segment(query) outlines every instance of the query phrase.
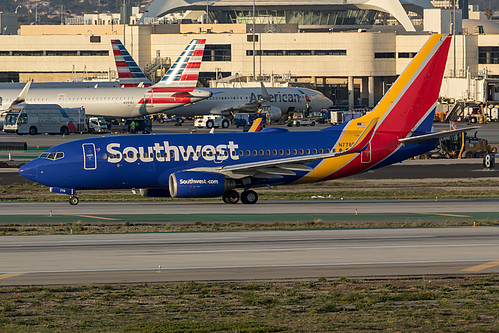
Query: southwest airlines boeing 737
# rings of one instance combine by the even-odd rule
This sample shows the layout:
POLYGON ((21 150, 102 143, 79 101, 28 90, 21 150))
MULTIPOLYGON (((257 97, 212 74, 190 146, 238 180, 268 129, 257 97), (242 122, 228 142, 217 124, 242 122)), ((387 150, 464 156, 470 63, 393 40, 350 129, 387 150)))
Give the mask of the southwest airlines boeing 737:
POLYGON ((280 128, 267 128, 259 132, 171 134, 157 135, 134 135, 83 139, 66 143, 50 148, 38 158, 21 167, 20 174, 28 179, 50 187, 52 192, 70 194, 70 204, 78 204, 77 191, 91 189, 139 189, 144 196, 187 198, 222 197, 225 203, 257 203, 258 195, 253 189, 261 186, 295 184, 323 181, 352 175, 386 166, 426 152, 434 148, 439 137, 447 136, 465 129, 436 133, 432 132, 432 124, 451 39, 445 35, 432 35, 412 61, 373 110, 366 115, 346 123, 316 131, 290 131, 280 128))
MULTIPOLYGON (((194 39, 187 47, 161 80, 155 85, 148 87, 132 87, 124 89, 119 87, 73 88, 40 88, 29 90, 26 95, 25 102, 35 104, 58 104, 64 107, 84 107, 87 115, 103 116, 109 118, 126 118, 161 112, 171 108, 194 102, 210 97, 210 92, 196 88, 205 43, 205 39, 194 39)), ((2 100, 1 108, 8 108, 18 97, 19 91, 12 89, 0 89, 2 100)))

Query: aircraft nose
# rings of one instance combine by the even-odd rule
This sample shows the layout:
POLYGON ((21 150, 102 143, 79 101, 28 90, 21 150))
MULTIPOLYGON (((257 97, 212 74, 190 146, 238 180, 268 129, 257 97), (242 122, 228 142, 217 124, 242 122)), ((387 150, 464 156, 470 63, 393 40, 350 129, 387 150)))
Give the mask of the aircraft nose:
POLYGON ((321 94, 316 94, 318 95, 313 96, 315 100, 316 103, 314 103, 319 105, 321 109, 327 109, 332 107, 334 103, 328 98, 321 94))
POLYGON ((32 181, 37 182, 38 174, 38 158, 34 160, 29 162, 23 165, 19 170, 19 174, 24 177, 32 181))

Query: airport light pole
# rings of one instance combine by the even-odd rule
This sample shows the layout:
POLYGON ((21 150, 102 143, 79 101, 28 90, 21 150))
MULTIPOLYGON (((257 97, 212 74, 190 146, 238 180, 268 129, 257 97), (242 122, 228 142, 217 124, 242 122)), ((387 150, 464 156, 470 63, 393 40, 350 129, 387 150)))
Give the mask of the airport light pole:
POLYGON ((253 53, 252 52, 253 58, 253 81, 256 81, 255 56, 255 0, 253 0, 253 20, 252 35, 253 53))
POLYGON ((209 0, 206 0, 206 23, 209 23, 209 0))
POLYGON ((454 0, 453 17, 453 29, 452 33, 454 38, 452 39, 453 43, 453 55, 454 77, 457 77, 456 72, 456 30, 457 32, 456 25, 456 1, 454 0))

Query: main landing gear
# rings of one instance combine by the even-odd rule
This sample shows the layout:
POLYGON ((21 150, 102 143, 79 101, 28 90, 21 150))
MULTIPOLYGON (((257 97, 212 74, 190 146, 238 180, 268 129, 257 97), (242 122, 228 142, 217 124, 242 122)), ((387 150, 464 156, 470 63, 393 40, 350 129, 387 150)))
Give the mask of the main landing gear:
POLYGON ((228 204, 237 204, 240 198, 243 204, 255 204, 258 200, 258 195, 255 191, 251 190, 246 190, 241 193, 241 195, 235 190, 229 190, 224 193, 222 197, 224 202, 228 204))

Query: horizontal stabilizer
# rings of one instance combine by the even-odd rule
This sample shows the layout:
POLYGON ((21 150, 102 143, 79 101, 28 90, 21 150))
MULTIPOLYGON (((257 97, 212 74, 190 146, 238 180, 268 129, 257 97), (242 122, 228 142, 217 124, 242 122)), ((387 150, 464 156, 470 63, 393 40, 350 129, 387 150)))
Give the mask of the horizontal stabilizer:
POLYGON ((172 97, 179 98, 181 98, 192 97, 190 93, 185 91, 179 91, 172 94, 172 97))
POLYGON ((440 132, 427 134, 418 136, 399 139, 398 141, 404 144, 421 144, 429 142, 441 138, 450 136, 456 134, 479 128, 479 126, 471 126, 473 127, 468 127, 459 129, 440 132))

